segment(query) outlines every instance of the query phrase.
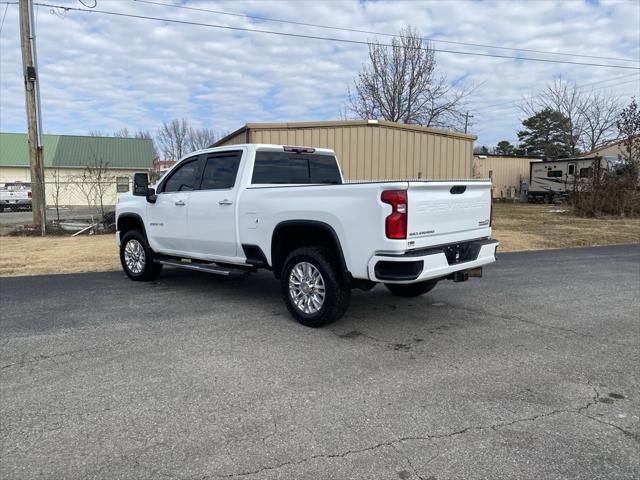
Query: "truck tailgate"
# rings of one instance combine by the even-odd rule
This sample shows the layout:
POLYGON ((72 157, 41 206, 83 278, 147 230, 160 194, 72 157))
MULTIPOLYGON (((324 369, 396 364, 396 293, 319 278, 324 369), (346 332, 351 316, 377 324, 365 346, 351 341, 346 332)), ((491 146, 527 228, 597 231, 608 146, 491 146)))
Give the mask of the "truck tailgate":
POLYGON ((491 194, 491 181, 452 181, 440 182, 433 182, 410 182, 408 190, 408 214, 407 237, 409 249, 419 248, 490 236, 491 194))

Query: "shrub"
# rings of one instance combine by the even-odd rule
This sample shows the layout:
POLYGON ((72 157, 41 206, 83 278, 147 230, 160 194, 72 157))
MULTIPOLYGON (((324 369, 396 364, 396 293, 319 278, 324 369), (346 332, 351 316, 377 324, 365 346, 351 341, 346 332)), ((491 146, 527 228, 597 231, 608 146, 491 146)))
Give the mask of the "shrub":
POLYGON ((592 217, 607 215, 631 217, 632 216, 640 216, 640 190, 638 186, 637 173, 625 168, 616 171, 608 171, 603 169, 598 158, 593 165, 593 175, 587 181, 580 179, 575 182, 569 200, 576 214, 583 216, 592 217))

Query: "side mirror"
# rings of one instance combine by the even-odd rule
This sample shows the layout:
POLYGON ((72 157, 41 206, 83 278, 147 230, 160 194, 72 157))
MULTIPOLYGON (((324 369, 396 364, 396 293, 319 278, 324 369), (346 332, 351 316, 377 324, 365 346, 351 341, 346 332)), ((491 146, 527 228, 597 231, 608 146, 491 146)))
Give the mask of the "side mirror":
POLYGON ((146 173, 134 173, 134 182, 133 195, 138 196, 148 196, 148 183, 149 185, 148 176, 146 173))
POLYGON ((148 188, 147 191, 148 192, 146 197, 148 202, 151 203, 155 203, 157 199, 157 196, 154 188, 148 188))
POLYGON ((142 196, 146 197, 147 201, 151 203, 155 203, 157 199, 157 196, 154 188, 150 188, 148 185, 148 177, 146 173, 134 173, 134 182, 133 195, 138 196, 142 196))

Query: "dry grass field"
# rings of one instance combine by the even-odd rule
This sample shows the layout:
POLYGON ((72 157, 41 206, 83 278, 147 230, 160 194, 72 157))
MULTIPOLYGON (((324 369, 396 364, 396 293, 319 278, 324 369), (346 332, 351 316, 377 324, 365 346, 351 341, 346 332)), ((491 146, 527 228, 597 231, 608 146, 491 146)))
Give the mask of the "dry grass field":
POLYGON ((529 204, 510 203, 506 204, 494 204, 493 221, 493 236, 501 242, 500 251, 514 251, 619 244, 640 243, 640 218, 627 219, 614 217, 592 218, 575 217, 564 205, 529 204))
MULTIPOLYGON (((495 204, 494 209, 493 236, 501 242, 500 252, 613 244, 640 243, 640 219, 601 218, 597 219, 579 218, 566 211, 564 206, 517 204, 495 204)), ((93 236, 65 237, 0 237, 0 276, 10 276, 120 270, 118 251, 113 234, 93 236)))
POLYGON ((46 237, 0 237, 0 276, 11 276, 68 273, 106 271, 120 269, 118 251, 114 235, 93 235, 91 236, 65 237, 56 236, 46 237))

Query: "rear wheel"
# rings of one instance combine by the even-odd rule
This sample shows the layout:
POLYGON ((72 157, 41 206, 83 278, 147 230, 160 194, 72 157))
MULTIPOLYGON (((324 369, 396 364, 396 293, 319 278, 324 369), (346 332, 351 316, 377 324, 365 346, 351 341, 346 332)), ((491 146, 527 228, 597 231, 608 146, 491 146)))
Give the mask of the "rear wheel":
POLYGON ((290 313, 297 321, 306 326, 317 328, 335 322, 343 315, 347 308, 350 300, 351 290, 344 280, 336 261, 332 257, 327 249, 316 247, 302 247, 291 252, 285 261, 280 279, 283 298, 290 313))
POLYGON ((123 269, 130 278, 135 281, 148 281, 157 277, 160 273, 163 265, 154 263, 154 254, 148 244, 144 235, 138 230, 133 230, 126 233, 121 240, 120 251, 120 258, 123 269))
POLYGON ((407 297, 415 297, 426 293, 430 291, 435 287, 439 280, 428 280, 420 282, 408 284, 392 284, 386 283, 385 285, 389 291, 398 296, 407 297))

